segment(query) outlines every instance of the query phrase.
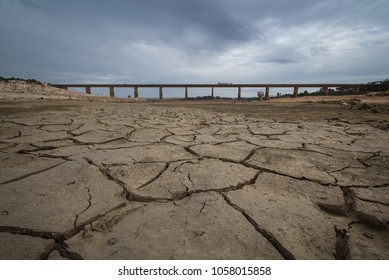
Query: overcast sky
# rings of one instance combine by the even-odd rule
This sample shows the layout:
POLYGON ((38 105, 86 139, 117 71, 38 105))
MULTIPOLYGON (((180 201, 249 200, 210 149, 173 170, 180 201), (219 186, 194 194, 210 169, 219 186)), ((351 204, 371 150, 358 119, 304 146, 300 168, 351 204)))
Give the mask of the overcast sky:
POLYGON ((94 82, 99 83, 206 83, 229 82, 236 83, 345 82, 367 82, 389 78, 389 4, 387 0, 201 0, 82 0, 0 0, 0 76, 30 78, 52 83, 94 82))

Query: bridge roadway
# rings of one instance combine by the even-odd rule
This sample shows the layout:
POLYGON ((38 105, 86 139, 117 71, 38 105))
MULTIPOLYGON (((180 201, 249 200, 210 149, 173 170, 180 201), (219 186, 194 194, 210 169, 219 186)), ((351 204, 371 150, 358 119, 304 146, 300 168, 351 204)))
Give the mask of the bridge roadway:
POLYGON ((270 87, 281 88, 294 88, 293 96, 297 97, 299 88, 323 88, 323 95, 328 95, 328 88, 335 87, 353 88, 354 92, 359 92, 359 88, 362 86, 370 86, 366 84, 347 84, 337 83, 315 84, 304 83, 298 84, 244 84, 222 83, 217 84, 51 84, 52 86, 65 89, 85 87, 86 94, 91 94, 91 87, 97 87, 99 88, 106 87, 110 89, 110 96, 114 98, 114 88, 134 88, 134 96, 136 99, 139 95, 138 88, 159 88, 159 99, 163 100, 163 88, 185 88, 185 99, 188 100, 188 88, 212 88, 211 95, 214 98, 214 88, 238 88, 237 100, 241 99, 241 88, 266 88, 265 99, 269 98, 270 87))

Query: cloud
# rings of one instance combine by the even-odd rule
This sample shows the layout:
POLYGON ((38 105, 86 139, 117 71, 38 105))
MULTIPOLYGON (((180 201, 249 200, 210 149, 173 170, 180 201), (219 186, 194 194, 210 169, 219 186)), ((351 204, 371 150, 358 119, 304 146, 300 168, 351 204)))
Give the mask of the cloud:
POLYGON ((49 8, 41 3, 40 1, 36 0, 16 0, 17 3, 19 3, 27 9, 31 9, 30 8, 38 10, 45 13, 49 13, 50 12, 49 8))
POLYGON ((83 1, 35 0, 1 0, 0 5, 0 33, 4 39, 0 45, 0 75, 33 78, 49 82, 178 82, 216 82, 220 81, 241 82, 336 82, 364 82, 385 78, 389 70, 384 58, 389 56, 389 34, 388 7, 385 1, 332 0, 326 1, 299 0, 293 1, 223 0, 203 0, 191 1, 171 0, 157 1, 145 0, 117 1, 87 0, 83 1))

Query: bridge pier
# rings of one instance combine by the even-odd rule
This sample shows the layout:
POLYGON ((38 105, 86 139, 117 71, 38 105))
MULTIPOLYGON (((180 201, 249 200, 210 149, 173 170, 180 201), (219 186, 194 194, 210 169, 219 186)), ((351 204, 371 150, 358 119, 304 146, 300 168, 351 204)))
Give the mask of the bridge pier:
POLYGON ((294 91, 293 96, 294 98, 298 97, 298 86, 294 86, 294 91))
POLYGON ((161 85, 159 88, 159 100, 163 100, 163 91, 161 85))
POLYGON ((328 96, 328 87, 326 86, 322 88, 323 94, 324 96, 328 96))
POLYGON ((114 87, 113 86, 110 86, 109 90, 110 88, 109 94, 110 92, 110 97, 115 97, 114 91, 114 87))
POLYGON ((185 87, 185 100, 188 100, 188 87, 185 87))
POLYGON ((134 87, 134 98, 138 98, 138 87, 134 87))
MULTIPOLYGON (((85 94, 92 95, 91 89, 92 87, 103 88, 109 88, 110 96, 114 96, 114 89, 119 87, 122 88, 134 88, 134 97, 138 98, 138 88, 142 87, 159 88, 159 99, 163 101, 163 87, 185 88, 186 93, 188 88, 211 88, 211 98, 215 99, 214 88, 238 88, 237 98, 238 100, 242 99, 242 88, 266 88, 265 100, 270 98, 270 88, 293 88, 293 97, 298 97, 299 92, 299 88, 321 88, 323 95, 328 95, 332 92, 331 88, 338 88, 342 91, 346 90, 355 94, 360 94, 360 91, 373 86, 368 84, 339 84, 333 83, 311 84, 302 83, 286 84, 227 84, 219 83, 217 84, 51 84, 52 86, 65 89, 74 88, 78 88, 80 89, 85 88, 85 94)), ((8 87, 14 88, 17 85, 9 85, 8 87)), ((40 86, 44 92, 45 86, 40 86)), ((188 94, 184 97, 189 100, 188 94)))

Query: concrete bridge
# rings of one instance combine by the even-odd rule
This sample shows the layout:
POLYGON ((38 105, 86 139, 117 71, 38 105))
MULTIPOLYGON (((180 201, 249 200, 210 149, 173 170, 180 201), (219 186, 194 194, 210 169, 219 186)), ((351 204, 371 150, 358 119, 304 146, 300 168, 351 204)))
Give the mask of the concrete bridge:
POLYGON ((214 88, 237 88, 237 99, 241 100, 241 88, 265 88, 265 99, 269 98, 270 87, 279 88, 293 88, 293 96, 297 98, 298 94, 299 88, 322 88, 323 92, 323 95, 328 95, 328 89, 334 87, 352 88, 355 93, 358 93, 361 86, 365 87, 370 85, 364 84, 333 84, 329 83, 325 84, 243 84, 221 83, 216 84, 51 84, 52 86, 65 89, 68 89, 69 87, 76 88, 84 87, 86 94, 91 94, 91 88, 95 87, 102 88, 109 88, 110 96, 115 97, 114 88, 134 88, 134 98, 140 97, 139 96, 138 88, 159 88, 159 99, 163 100, 163 88, 185 88, 185 100, 188 100, 188 88, 211 88, 211 96, 214 97, 214 88))

